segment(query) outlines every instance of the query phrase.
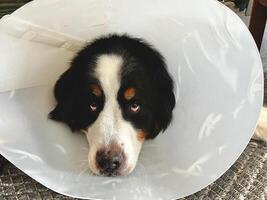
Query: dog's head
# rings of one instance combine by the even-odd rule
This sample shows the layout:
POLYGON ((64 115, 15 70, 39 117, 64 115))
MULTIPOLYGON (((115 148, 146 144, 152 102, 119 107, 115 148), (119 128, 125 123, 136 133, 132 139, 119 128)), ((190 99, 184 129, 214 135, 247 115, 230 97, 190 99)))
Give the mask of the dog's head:
POLYGON ((145 139, 151 139, 156 137, 160 132, 165 130, 171 121, 172 115, 172 111, 175 105, 175 98, 173 92, 173 83, 167 71, 163 57, 154 49, 142 40, 125 36, 111 35, 94 41, 81 51, 77 55, 73 60, 69 69, 61 75, 55 86, 54 94, 57 101, 57 107, 49 114, 52 119, 66 123, 73 131, 82 131, 86 133, 89 144, 89 152, 88 159, 90 168, 95 174, 112 176, 129 174, 135 167, 141 147, 145 139))

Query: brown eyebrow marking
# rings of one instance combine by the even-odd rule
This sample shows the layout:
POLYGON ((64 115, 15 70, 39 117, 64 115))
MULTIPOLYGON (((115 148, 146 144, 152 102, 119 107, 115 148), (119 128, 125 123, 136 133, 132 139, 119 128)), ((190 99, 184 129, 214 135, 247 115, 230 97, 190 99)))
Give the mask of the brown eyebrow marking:
POLYGON ((141 142, 142 142, 146 139, 147 135, 147 133, 145 131, 141 130, 137 133, 137 139, 141 142))
POLYGON ((126 100, 130 100, 131 99, 135 96, 136 92, 135 88, 129 87, 131 88, 126 89, 124 93, 124 96, 126 100))
POLYGON ((93 84, 89 86, 91 87, 90 88, 93 94, 99 97, 102 96, 102 91, 99 85, 93 84))

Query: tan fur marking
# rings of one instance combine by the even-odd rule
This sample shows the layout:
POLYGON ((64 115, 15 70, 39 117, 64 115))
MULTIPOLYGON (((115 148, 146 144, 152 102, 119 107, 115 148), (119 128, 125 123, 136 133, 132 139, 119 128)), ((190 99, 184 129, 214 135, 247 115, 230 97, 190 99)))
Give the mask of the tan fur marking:
POLYGON ((141 142, 142 142, 146 139, 147 133, 142 130, 138 132, 137 135, 137 139, 141 142))
POLYGON ((136 94, 136 90, 133 88, 129 88, 125 90, 124 95, 125 99, 128 100, 132 99, 135 95, 136 94))
POLYGON ((90 85, 90 90, 91 88, 92 93, 99 97, 102 95, 102 91, 100 87, 98 85, 94 84, 92 85, 90 85))

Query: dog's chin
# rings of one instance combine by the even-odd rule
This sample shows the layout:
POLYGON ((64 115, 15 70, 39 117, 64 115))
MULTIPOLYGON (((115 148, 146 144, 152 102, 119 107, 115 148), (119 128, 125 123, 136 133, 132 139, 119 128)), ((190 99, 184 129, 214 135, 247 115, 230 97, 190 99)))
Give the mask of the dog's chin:
POLYGON ((100 171, 94 168, 90 168, 90 169, 92 173, 93 174, 97 176, 113 177, 122 176, 127 176, 129 175, 134 171, 135 167, 130 167, 126 168, 120 171, 110 174, 100 173, 100 171))

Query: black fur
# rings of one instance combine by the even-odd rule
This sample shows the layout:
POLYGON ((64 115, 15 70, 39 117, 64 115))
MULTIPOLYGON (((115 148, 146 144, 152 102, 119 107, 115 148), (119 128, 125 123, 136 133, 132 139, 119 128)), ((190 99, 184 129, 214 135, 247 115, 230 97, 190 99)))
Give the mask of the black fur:
POLYGON ((172 118, 172 111, 175 105, 175 98, 173 92, 173 82, 166 69, 166 66, 163 58, 158 51, 142 40, 124 35, 108 35, 110 36, 99 38, 91 43, 81 51, 78 54, 71 63, 71 67, 60 77, 55 86, 54 94, 57 101, 57 106, 50 114, 51 119, 66 123, 73 131, 83 129, 89 126, 96 120, 98 115, 103 108, 105 100, 105 94, 98 98, 89 91, 89 85, 98 83, 97 77, 93 76, 94 69, 97 57, 103 54, 115 54, 121 56, 124 62, 121 73, 121 86, 118 95, 118 101, 121 107, 122 113, 124 118, 132 123, 136 128, 144 130, 148 134, 146 138, 153 138, 157 136, 160 131, 164 131, 169 124, 172 118), (137 93, 135 97, 128 102, 123 96, 123 92, 130 87, 136 88, 137 93), (129 112, 128 108, 130 104, 136 102, 141 105, 141 109, 139 113, 135 114, 129 112), (98 111, 94 113, 89 109, 90 102, 96 102, 99 107, 98 111))

